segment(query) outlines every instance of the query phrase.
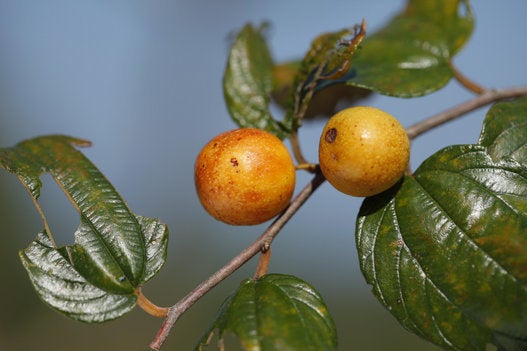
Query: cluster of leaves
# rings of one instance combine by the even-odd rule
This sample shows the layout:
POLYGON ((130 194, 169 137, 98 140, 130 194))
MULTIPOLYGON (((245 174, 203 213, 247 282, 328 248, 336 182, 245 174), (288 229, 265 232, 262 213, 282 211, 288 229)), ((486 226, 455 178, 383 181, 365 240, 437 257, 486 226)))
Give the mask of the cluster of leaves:
MULTIPOLYGON (((389 191, 364 201, 357 221, 356 236, 361 270, 381 303, 409 330, 447 349, 480 350, 489 342, 509 351, 527 348, 527 158, 527 98, 497 104, 488 112, 478 144, 453 146, 439 151, 389 191)), ((27 189, 42 217, 45 228, 20 256, 37 293, 48 305, 74 319, 86 322, 101 322, 119 317, 136 306, 141 287, 157 273, 165 261, 168 236, 168 227, 158 221, 133 214, 111 184, 76 147, 88 146, 89 142, 65 136, 47 136, 24 141, 11 148, 0 149, 0 166, 17 176, 27 189), (74 245, 58 248, 38 202, 43 172, 51 174, 79 212, 80 218, 74 245)), ((313 41, 303 60, 278 64, 274 63, 261 28, 248 24, 240 30, 232 46, 224 78, 224 94, 230 114, 239 126, 265 129, 284 139, 295 135, 317 94, 322 94, 332 86, 347 86, 399 97, 417 97, 442 88, 455 74, 449 62, 469 38, 474 24, 468 0, 428 1, 409 0, 404 10, 379 31, 366 37, 364 24, 348 29, 321 35, 313 41), (268 107, 273 98, 285 108, 285 118, 276 121, 268 107)), ((219 331, 220 341, 227 332, 237 335, 245 349, 337 350, 336 329, 320 294, 303 279, 283 274, 269 274, 256 279, 246 280, 227 298, 196 348, 203 349, 215 329, 219 331)))
POLYGON ((65 136, 50 136, 36 138, 22 142, 11 148, 0 149, 0 166, 17 175, 30 194, 44 222, 45 228, 27 248, 20 252, 20 257, 39 296, 50 306, 74 319, 86 322, 100 322, 116 318, 135 308, 137 297, 136 290, 154 276, 161 268, 166 258, 168 228, 157 220, 134 215, 108 180, 75 146, 88 146, 89 142, 65 136), (42 184, 39 178, 44 172, 51 174, 80 214, 80 224, 75 233, 75 245, 58 248, 38 202, 42 184))
POLYGON ((362 96, 356 89, 361 88, 387 95, 406 98, 422 96, 442 88, 455 75, 449 61, 460 50, 472 33, 474 22, 471 9, 467 1, 418 1, 410 0, 403 12, 392 19, 385 27, 363 39, 356 27, 322 34, 313 41, 303 60, 276 64, 273 60, 264 36, 265 25, 258 28, 248 24, 240 31, 231 50, 224 78, 224 93, 228 109, 234 121, 240 126, 261 128, 271 132, 282 138, 289 136, 298 128, 304 115, 297 113, 302 105, 309 104, 312 94, 321 92, 330 86, 344 84, 354 88, 353 93, 362 96), (279 121, 273 118, 269 109, 271 98, 278 95, 277 101, 287 109, 284 120, 279 121), (347 63, 349 65, 343 75, 330 79, 323 79, 347 63), (349 37, 355 35, 358 42, 349 37))

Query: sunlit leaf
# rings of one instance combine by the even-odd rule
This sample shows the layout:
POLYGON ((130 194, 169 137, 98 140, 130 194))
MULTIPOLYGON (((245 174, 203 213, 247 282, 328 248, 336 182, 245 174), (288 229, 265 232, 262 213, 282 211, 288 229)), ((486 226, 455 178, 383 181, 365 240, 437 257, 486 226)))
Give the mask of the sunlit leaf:
MULTIPOLYGON (((468 40, 474 27, 474 20, 468 0, 430 1, 408 0, 406 7, 386 25, 378 31, 372 33, 368 31, 365 39, 360 43, 360 47, 347 58, 351 63, 348 71, 344 76, 319 82, 316 87, 316 93, 334 84, 343 83, 389 95, 401 97, 412 97, 425 95, 441 88, 453 77, 453 71, 449 63, 468 40)), ((304 61, 309 57, 314 48, 324 48, 328 45, 335 44, 335 35, 344 33, 342 30, 320 36, 315 39, 304 61)), ((290 76, 294 75, 292 70, 296 67, 298 76, 305 76, 299 60, 279 65, 290 69, 286 72, 290 76)), ((323 62, 324 56, 311 56, 314 64, 323 62)), ((286 85, 285 76, 275 85, 283 90, 286 85)), ((277 94, 281 91, 275 90, 277 94)))
POLYGON ((524 164, 527 164, 527 120, 525 111, 527 110, 527 96, 512 102, 501 102, 494 105, 490 110, 488 114, 484 125, 484 129, 480 138, 479 143, 486 146, 490 155, 497 160, 505 157, 509 157, 524 164))
POLYGON ((232 118, 241 127, 254 127, 268 131, 283 139, 291 132, 291 126, 274 119, 270 112, 269 107, 273 85, 273 78, 272 74, 273 62, 270 52, 262 32, 264 28, 256 28, 248 23, 238 34, 231 48, 223 80, 224 95, 227 107, 232 118))
POLYGON ((20 252, 21 259, 35 289, 42 300, 55 309, 73 319, 88 322, 101 322, 114 319, 129 311, 135 306, 136 298, 134 294, 110 294, 87 281, 71 264, 67 257, 63 256, 67 252, 56 250, 46 233, 42 231, 29 247, 20 252))
POLYGON ((462 0, 437 0, 431 1, 409 0, 406 7, 402 13, 394 17, 388 24, 378 31, 366 37, 359 52, 353 57, 351 67, 345 80, 349 84, 374 90, 382 94, 405 97, 419 96, 427 94, 437 90, 444 86, 451 78, 453 74, 449 61, 461 48, 471 35, 474 24, 473 16, 468 1, 462 0))
POLYGON ((357 244, 361 269, 376 296, 406 328, 445 348, 455 350, 483 350, 486 343, 493 343, 506 350, 523 350, 527 345, 527 160, 520 156, 527 143, 527 134, 514 132, 527 118, 526 99, 502 103, 493 107, 487 116, 479 144, 452 146, 439 151, 424 162, 412 176, 406 177, 400 185, 383 194, 364 200, 357 223, 357 244))
POLYGON ((218 329, 220 343, 225 333, 231 333, 238 337, 245 350, 259 350, 263 351, 286 350, 304 350, 308 351, 331 350, 337 350, 337 337, 333 322, 321 297, 317 291, 307 283, 293 276, 280 274, 268 274, 257 280, 245 280, 233 294, 228 297, 218 312, 216 319, 200 341, 196 349, 201 350, 207 345, 207 341, 215 329, 218 329))
POLYGON ((20 253, 22 261, 28 272, 37 292, 46 303, 73 318, 85 321, 102 321, 109 318, 115 318, 135 305, 135 289, 155 275, 165 261, 168 236, 167 226, 155 220, 134 215, 114 188, 96 167, 73 146, 87 146, 89 142, 64 136, 45 136, 24 141, 11 148, 0 149, 0 166, 17 175, 32 196, 46 228, 28 248, 20 253), (43 212, 38 203, 41 185, 39 177, 44 173, 51 174, 80 214, 80 223, 75 235, 75 245, 57 248, 43 212))

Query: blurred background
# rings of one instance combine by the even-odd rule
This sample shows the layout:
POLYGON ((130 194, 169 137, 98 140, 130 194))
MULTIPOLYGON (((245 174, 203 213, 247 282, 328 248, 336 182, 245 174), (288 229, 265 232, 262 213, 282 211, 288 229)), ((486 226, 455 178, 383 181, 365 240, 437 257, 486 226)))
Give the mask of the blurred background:
MULTIPOLYGON (((301 57, 316 34, 348 27, 366 18, 370 34, 403 8, 405 1, 249 1, 245 0, 57 1, 0 0, 0 147, 8 147, 22 140, 44 134, 66 134, 91 140, 94 146, 83 151, 115 185, 134 212, 166 221, 171 231, 167 265, 143 292, 159 305, 171 305, 254 240, 266 227, 231 227, 215 221, 203 211, 193 190, 193 162, 201 147, 214 135, 235 127, 225 110, 221 82, 232 33, 247 22, 269 21, 272 26, 268 36, 275 60, 282 61, 301 57)), ((314 285, 322 293, 338 327, 340 350, 438 350, 432 345, 405 331, 372 295, 359 270, 354 237, 354 220, 362 200, 342 195, 325 183, 285 228, 275 242, 270 271, 297 275, 314 285)), ((67 319, 44 305, 37 297, 18 258, 18 251, 26 247, 43 225, 22 185, 12 175, 0 170, 0 350, 145 350, 163 322, 137 309, 115 321, 93 326, 67 319)), ((527 3, 522 0, 474 1, 476 27, 472 38, 454 62, 467 75, 488 88, 527 84, 527 49, 522 38, 527 31, 527 3)), ((224 298, 244 278, 252 275, 257 262, 253 260, 205 297, 180 319, 168 340, 165 350, 190 350, 210 321, 224 298)), ((472 96, 453 81, 445 89, 425 97, 406 100, 373 95, 366 103, 389 111, 407 126, 472 96)), ((417 139, 412 147, 413 168, 444 145, 476 142, 486 109, 482 109, 417 139)), ((41 202, 59 244, 71 244, 79 218, 51 178, 45 175, 41 202)), ((303 150, 310 160, 316 161, 319 134, 325 120, 307 121, 300 133, 303 150)), ((299 173, 298 190, 310 180, 310 175, 299 173)))

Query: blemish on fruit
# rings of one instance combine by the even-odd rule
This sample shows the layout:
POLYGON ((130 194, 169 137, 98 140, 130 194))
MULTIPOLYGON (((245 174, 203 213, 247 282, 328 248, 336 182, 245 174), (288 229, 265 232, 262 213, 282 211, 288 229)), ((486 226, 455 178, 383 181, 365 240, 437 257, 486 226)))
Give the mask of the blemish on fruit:
POLYGON ((236 158, 234 157, 230 159, 230 163, 231 163, 233 167, 237 167, 239 164, 236 158))
POLYGON ((346 194, 354 196, 371 196, 383 192, 395 184, 403 175, 408 163, 410 148, 408 137, 404 128, 393 116, 381 110, 366 106, 355 106, 336 113, 326 124, 321 134, 319 146, 319 164, 322 172, 328 181, 338 190, 346 194), (338 130, 338 140, 336 140, 338 130))
POLYGON ((326 142, 331 143, 333 143, 334 142, 336 138, 338 133, 336 128, 331 128, 326 132, 325 137, 326 142))

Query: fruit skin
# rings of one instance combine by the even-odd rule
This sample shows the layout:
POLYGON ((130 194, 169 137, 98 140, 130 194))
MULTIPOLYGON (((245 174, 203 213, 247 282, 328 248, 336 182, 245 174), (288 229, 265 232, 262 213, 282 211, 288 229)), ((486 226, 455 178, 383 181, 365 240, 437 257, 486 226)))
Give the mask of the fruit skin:
POLYGON ((294 192, 296 173, 293 161, 288 150, 282 141, 271 133, 256 128, 242 128, 220 134, 207 143, 197 157, 195 165, 195 184, 200 201, 207 212, 215 218, 223 222, 234 225, 252 225, 262 223, 274 217, 286 208, 294 192))
POLYGON ((328 181, 338 190, 346 194, 354 196, 372 196, 390 188, 402 177, 408 165, 410 152, 410 143, 406 131, 398 121, 391 115, 377 108, 364 106, 358 106, 343 110, 332 116, 323 129, 319 144, 319 161, 322 172, 328 181))

